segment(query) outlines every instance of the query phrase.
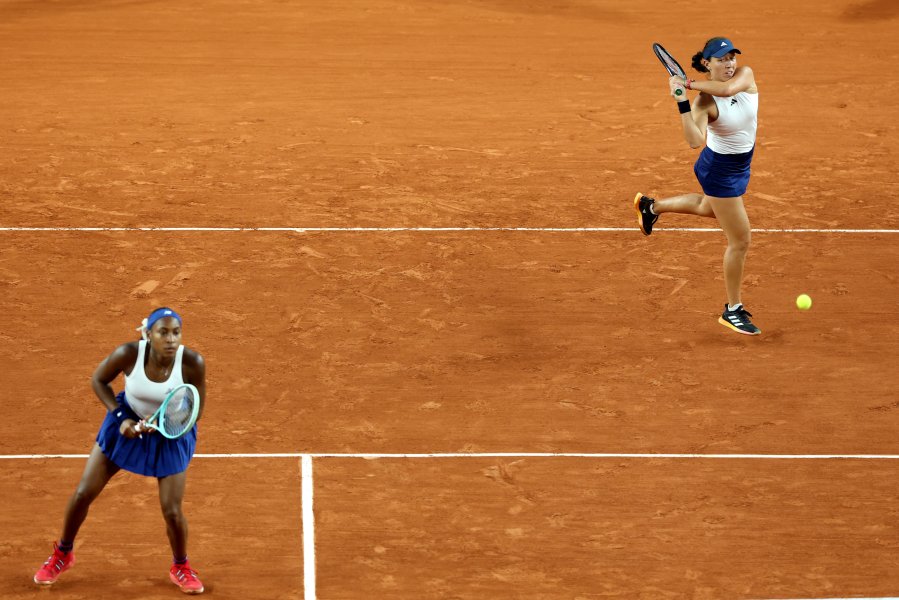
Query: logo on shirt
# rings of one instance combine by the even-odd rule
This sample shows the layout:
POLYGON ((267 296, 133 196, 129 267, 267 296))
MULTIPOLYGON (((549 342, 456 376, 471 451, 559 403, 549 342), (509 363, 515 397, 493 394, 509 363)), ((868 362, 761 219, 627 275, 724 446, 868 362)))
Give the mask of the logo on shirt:
POLYGON ((737 104, 737 100, 736 98, 732 98, 731 101, 731 106, 737 104))

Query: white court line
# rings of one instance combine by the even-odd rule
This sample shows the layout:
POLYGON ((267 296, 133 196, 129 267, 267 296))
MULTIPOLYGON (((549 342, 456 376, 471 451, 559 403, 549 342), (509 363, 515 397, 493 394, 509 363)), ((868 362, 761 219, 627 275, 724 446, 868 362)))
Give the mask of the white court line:
MULTIPOLYGON (((0 232, 233 232, 281 232, 304 233, 333 232, 500 232, 554 232, 567 233, 590 232, 635 232, 640 230, 632 227, 574 227, 570 228, 558 227, 0 227, 0 232)), ((899 233, 899 229, 838 229, 759 228, 750 230, 754 233, 803 233, 826 234, 892 234, 899 233)), ((720 228, 655 228, 653 232, 722 232, 720 228)))
MULTIPOLYGON (((233 458, 298 458, 303 459, 326 458, 381 459, 408 458, 584 458, 606 459, 610 458, 623 459, 714 459, 775 460, 899 460, 899 455, 889 454, 709 454, 683 453, 560 453, 522 452, 520 453, 257 453, 195 454, 194 458, 228 459, 233 458)), ((0 455, 0 460, 61 459, 87 459, 89 454, 22 454, 18 455, 0 455)))
POLYGON ((313 486, 312 456, 303 454, 301 463, 302 500, 301 498, 302 514, 303 548, 304 568, 304 600, 316 600, 315 534, 314 536, 313 486))

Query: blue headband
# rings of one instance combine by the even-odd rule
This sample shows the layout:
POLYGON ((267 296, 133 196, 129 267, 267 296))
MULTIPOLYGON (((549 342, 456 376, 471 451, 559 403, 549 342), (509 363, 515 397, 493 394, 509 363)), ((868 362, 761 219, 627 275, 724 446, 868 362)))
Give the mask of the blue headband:
POLYGON ((154 324, 162 318, 171 317, 175 318, 182 325, 182 319, 174 310, 167 308, 159 308, 152 312, 147 319, 146 328, 148 332, 153 328, 154 324))

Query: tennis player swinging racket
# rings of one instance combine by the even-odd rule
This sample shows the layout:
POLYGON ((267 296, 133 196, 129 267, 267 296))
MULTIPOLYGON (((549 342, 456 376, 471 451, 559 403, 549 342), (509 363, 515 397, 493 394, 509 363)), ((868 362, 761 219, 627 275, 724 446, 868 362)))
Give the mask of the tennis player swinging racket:
POLYGON ((748 66, 737 66, 737 55, 741 53, 728 38, 716 37, 707 41, 702 50, 693 56, 692 65, 695 70, 707 74, 707 79, 698 81, 688 78, 676 60, 657 43, 652 48, 670 74, 669 91, 676 101, 685 139, 691 148, 704 147, 694 166, 694 171, 703 193, 690 193, 658 200, 637 192, 633 202, 639 226, 644 235, 649 236, 661 213, 690 214, 717 219, 726 235, 728 244, 724 254, 724 273, 727 302, 718 322, 739 334, 758 335, 762 332, 750 320, 751 315, 742 304, 741 291, 745 260, 750 243, 750 222, 744 206, 743 196, 748 185, 756 138, 759 95, 753 72, 748 66), (687 98, 687 89, 700 92, 691 105, 687 98))

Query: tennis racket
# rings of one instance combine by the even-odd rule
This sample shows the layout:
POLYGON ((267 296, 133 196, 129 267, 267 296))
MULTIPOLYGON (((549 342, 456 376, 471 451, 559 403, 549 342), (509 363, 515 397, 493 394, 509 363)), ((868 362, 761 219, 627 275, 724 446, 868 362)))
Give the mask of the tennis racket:
MULTIPOLYGON (((658 43, 653 43, 653 50, 655 54, 665 67, 671 76, 675 76, 683 78, 686 82, 687 77, 685 72, 678 62, 668 53, 662 45, 658 43)), ((677 89, 674 95, 679 96, 683 94, 683 90, 677 89)))
POLYGON ((189 432, 196 422, 199 415, 200 405, 200 395, 196 387, 190 384, 183 384, 178 386, 169 393, 159 408, 150 419, 143 423, 142 427, 155 430, 168 439, 177 439, 189 432))

